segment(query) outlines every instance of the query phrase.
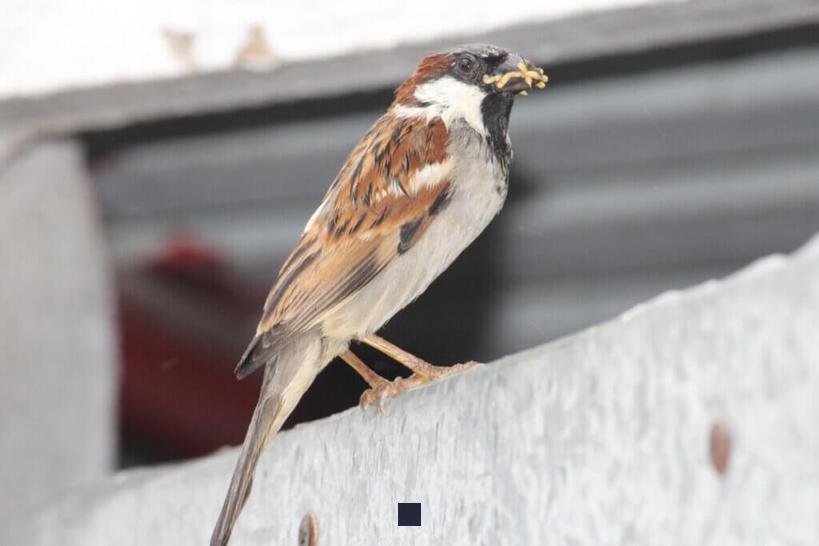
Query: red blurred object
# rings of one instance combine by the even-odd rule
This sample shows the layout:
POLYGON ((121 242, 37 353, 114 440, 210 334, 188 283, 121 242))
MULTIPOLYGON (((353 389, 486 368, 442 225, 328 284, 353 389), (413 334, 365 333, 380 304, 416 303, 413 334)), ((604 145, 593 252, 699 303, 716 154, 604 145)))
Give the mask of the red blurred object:
POLYGON ((150 267, 160 271, 165 270, 194 271, 198 268, 202 268, 215 271, 223 271, 227 269, 225 261, 218 255, 217 251, 200 241, 195 236, 183 232, 179 232, 169 237, 167 241, 155 258, 151 259, 150 267))
POLYGON ((257 398, 259 386, 259 376, 240 382, 236 381, 231 365, 237 356, 214 350, 212 346, 197 345, 158 326, 149 311, 131 303, 123 302, 121 309, 121 328, 124 368, 121 402, 122 425, 125 432, 171 456, 186 457, 204 454, 224 445, 240 444, 257 398))
MULTIPOLYGON (((202 455, 222 446, 241 443, 257 399, 262 373, 258 373, 238 382, 232 371, 255 330, 268 287, 249 284, 215 250, 187 234, 171 238, 156 255, 140 266, 119 272, 121 337, 124 366, 121 393, 122 432, 135 444, 148 450, 152 455, 168 460, 202 455)), ((331 414, 356 404, 365 384, 344 364, 334 364, 322 373, 285 424, 284 428, 331 414)))
POLYGON ((233 368, 253 330, 264 295, 244 284, 217 253, 187 234, 171 238, 158 254, 143 266, 119 274, 121 335, 124 372, 122 380, 121 413, 124 433, 170 457, 188 457, 206 453, 226 444, 237 444, 241 442, 258 394, 260 374, 240 383, 233 374, 233 368))

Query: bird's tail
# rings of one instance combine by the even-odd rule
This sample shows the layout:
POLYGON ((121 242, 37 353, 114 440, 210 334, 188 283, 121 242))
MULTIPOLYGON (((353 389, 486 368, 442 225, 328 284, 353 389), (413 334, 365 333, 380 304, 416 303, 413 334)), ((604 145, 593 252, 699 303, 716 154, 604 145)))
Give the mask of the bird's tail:
POLYGON ((321 341, 313 336, 312 339, 301 339, 289 344, 277 357, 275 362, 267 365, 259 400, 251 420, 230 484, 222 509, 211 537, 211 546, 227 546, 234 525, 250 493, 255 468, 261 453, 266 444, 280 429, 321 368, 321 341))

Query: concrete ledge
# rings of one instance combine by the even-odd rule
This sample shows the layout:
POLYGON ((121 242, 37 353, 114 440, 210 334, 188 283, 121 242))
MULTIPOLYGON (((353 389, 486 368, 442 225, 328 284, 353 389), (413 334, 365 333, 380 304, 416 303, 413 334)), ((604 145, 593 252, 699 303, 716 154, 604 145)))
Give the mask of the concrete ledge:
MULTIPOLYGON (((819 320, 819 244, 818 240, 790 258, 770 257, 727 279, 658 298, 609 323, 404 396, 388 405, 388 417, 356 409, 285 433, 274 440, 263 457, 253 493, 234 535, 234 545, 296 545, 299 523, 307 511, 317 514, 320 545, 631 544, 814 544, 819 542, 819 320), (423 527, 396 527, 396 501, 423 502, 423 527)), ((57 545, 205 544, 219 507, 236 454, 232 449, 188 464, 124 473, 109 482, 58 501, 37 516, 6 531, 2 544, 57 545)))

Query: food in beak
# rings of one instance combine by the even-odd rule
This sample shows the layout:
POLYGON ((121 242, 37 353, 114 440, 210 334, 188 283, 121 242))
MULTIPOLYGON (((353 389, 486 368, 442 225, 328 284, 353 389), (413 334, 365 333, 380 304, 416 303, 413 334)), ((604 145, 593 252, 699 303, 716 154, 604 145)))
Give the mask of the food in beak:
MULTIPOLYGON (((543 69, 538 67, 530 67, 523 63, 519 63, 516 70, 502 74, 490 75, 483 75, 483 81, 487 84, 494 84, 499 89, 503 89, 510 81, 514 79, 525 82, 530 90, 533 85, 540 89, 544 88, 548 80, 548 76, 544 74, 543 69)), ((527 94, 527 90, 520 90, 519 93, 523 95, 527 94)))

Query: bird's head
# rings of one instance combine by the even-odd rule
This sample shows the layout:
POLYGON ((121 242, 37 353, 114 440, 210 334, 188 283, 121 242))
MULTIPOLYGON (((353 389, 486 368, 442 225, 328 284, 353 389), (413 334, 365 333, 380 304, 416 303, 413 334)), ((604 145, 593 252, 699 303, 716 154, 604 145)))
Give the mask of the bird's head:
POLYGON ((433 54, 422 59, 412 76, 397 89, 393 108, 406 113, 425 111, 427 116, 434 115, 441 116, 448 125, 456 119, 462 118, 480 133, 485 133, 489 116, 508 118, 514 97, 526 93, 533 88, 544 88, 548 79, 542 70, 516 53, 491 45, 466 45, 445 52, 433 54))

